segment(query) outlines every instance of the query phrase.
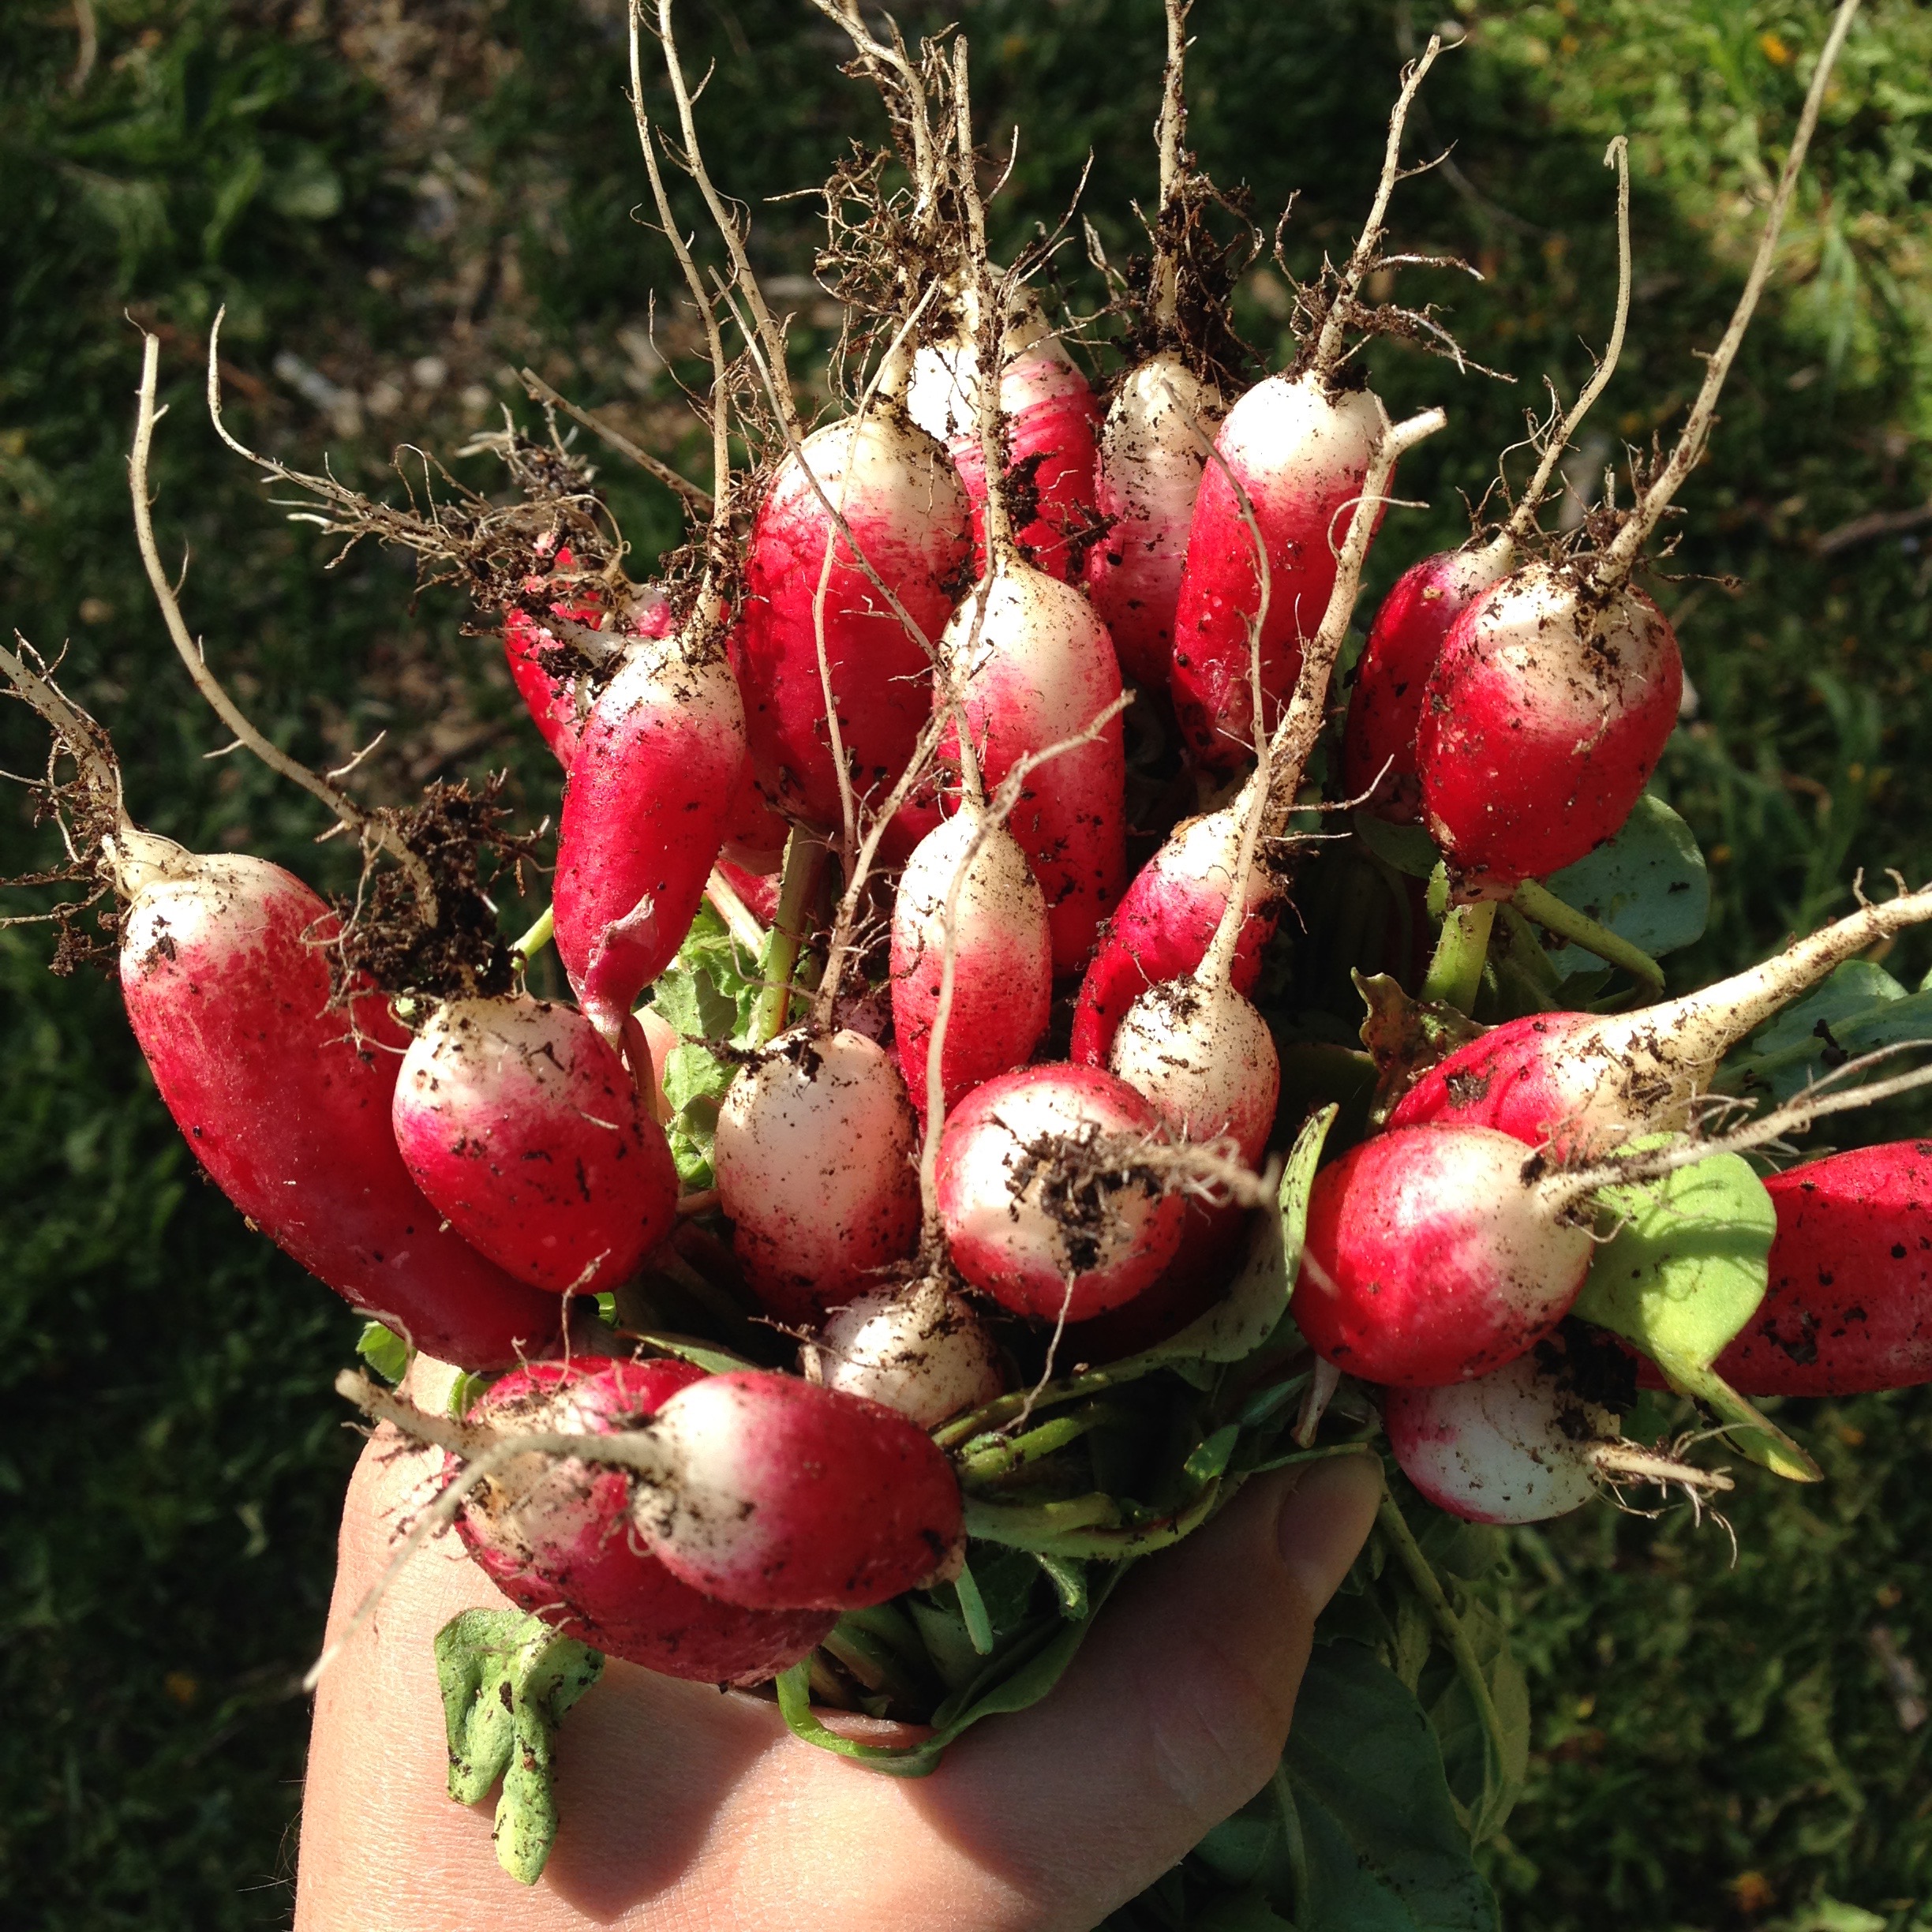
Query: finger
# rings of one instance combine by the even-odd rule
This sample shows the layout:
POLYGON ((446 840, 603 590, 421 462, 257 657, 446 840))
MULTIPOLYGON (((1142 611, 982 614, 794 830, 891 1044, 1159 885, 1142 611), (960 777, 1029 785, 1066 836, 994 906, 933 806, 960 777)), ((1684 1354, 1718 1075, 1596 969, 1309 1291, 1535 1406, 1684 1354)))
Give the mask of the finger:
POLYGON ((1333 1594, 1365 1540, 1383 1491, 1380 1466, 1368 1456, 1339 1458, 1254 1483, 1221 1517, 1181 1547, 1147 1563, 1099 1617, 1091 1639, 1055 1694, 1031 1711, 968 1734, 922 1792, 934 1826, 1033 1904, 1028 1926, 1084 1927, 1151 1881, 1264 1784, 1279 1762, 1309 1653, 1316 1614, 1333 1594))

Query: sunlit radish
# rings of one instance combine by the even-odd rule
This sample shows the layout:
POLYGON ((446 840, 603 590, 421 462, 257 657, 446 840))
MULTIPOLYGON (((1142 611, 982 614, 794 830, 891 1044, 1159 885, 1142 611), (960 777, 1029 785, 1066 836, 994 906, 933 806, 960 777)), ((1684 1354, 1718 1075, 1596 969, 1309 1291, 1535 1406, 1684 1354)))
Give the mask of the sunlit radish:
POLYGON ((801 1368, 807 1378, 834 1389, 882 1403, 927 1429, 998 1397, 1005 1385, 998 1345, 965 1300, 929 1275, 903 1287, 871 1290, 832 1314, 815 1339, 801 1349, 801 1368))

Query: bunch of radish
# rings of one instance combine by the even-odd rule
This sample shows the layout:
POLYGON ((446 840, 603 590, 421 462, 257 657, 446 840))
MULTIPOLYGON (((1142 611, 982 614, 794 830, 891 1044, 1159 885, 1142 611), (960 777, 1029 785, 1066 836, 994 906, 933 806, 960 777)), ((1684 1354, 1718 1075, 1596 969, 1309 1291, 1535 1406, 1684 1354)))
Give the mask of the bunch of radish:
MULTIPOLYGON (((1727 1055, 1842 964, 1932 913, 1932 891, 1866 905, 1754 969, 1678 999, 1601 1011, 1514 1010, 1486 964, 1522 918, 1555 919, 1548 878, 1618 834, 1659 764, 1683 684, 1672 625, 1633 581, 1646 541, 1696 459, 1768 265, 1848 8, 1822 58, 1748 286, 1679 440, 1629 511, 1559 541, 1537 523, 1556 464, 1617 360, 1631 284, 1627 184, 1618 161, 1623 279, 1608 350, 1501 528, 1402 573, 1373 620, 1345 704, 1338 672, 1399 459, 1446 423, 1438 410, 1396 425, 1355 372, 1412 105, 1436 47, 1404 76, 1369 215, 1348 259, 1303 291, 1312 325, 1292 367, 1269 373, 1189 334, 1204 189, 1182 144, 1183 6, 1171 4, 1159 205, 1134 362, 1106 373, 1053 325, 1035 250, 1003 268, 989 260, 964 46, 878 39, 847 0, 819 0, 888 97, 908 189, 874 212, 904 246, 897 279, 871 275, 848 399, 809 425, 735 212, 706 176, 668 0, 653 2, 680 122, 675 151, 638 113, 645 167, 668 234, 664 155, 680 155, 715 219, 725 266, 710 275, 677 243, 711 359, 710 489, 676 480, 700 521, 659 583, 637 586, 564 518, 488 557, 512 678, 564 772, 549 911, 512 946, 473 875, 436 857, 421 817, 365 811, 253 735, 189 637, 157 556, 144 488, 156 350, 150 339, 134 468, 142 549, 183 660, 225 721, 356 833, 377 889, 338 908, 265 859, 192 855, 134 826, 103 732, 24 655, 0 660, 75 773, 47 793, 117 900, 121 986, 160 1095, 216 1186, 288 1255, 418 1354, 466 1372, 453 1405, 350 1382, 363 1409, 446 1452, 436 1515, 510 1601, 565 1635, 656 1671, 743 1686, 806 1672, 812 1696, 923 1718, 958 1657, 893 1646, 943 1624, 979 1655, 998 1639, 972 1567, 1002 1547, 1065 1567, 1159 1547, 1212 1513, 1252 1468, 1380 1426, 1414 1489, 1466 1518, 1534 1521, 1634 1482, 1708 1494, 1727 1479, 1621 1434, 1638 1378, 1747 1406, 1753 1395, 1855 1391, 1932 1378, 1932 1147, 1866 1149, 1771 1178, 1762 1299, 1694 1363, 1610 1316, 1595 1264, 1642 1191, 1735 1147, 1706 1101, 1727 1055), (1301 888, 1318 769, 1328 791, 1440 852, 1443 972, 1403 989, 1431 1047, 1387 1066, 1374 1125, 1281 1183, 1312 1096, 1287 1079, 1289 963, 1330 942, 1301 888), (1164 796, 1196 807, 1129 829, 1124 708, 1173 720, 1164 796), (1170 1374, 1191 1346, 1230 1377, 1170 1374)), ((342 486, 265 464, 354 519, 342 486)), ((1563 934, 1630 956, 1578 914, 1563 934)))

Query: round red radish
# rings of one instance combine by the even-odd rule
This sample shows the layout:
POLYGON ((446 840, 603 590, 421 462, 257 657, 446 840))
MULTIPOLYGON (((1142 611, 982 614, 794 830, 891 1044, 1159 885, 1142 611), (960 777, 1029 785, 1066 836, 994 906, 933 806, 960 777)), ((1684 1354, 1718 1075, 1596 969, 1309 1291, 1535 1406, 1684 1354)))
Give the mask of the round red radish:
MULTIPOLYGON (((959 698, 989 792, 997 788, 1020 758, 1084 732, 1121 694, 1118 665, 1104 627, 1079 591, 1009 555, 998 560, 990 578, 961 604, 943 636, 941 657, 959 698)), ((1065 751, 1032 770, 1007 827, 1028 856, 1046 897, 1054 971, 1068 973, 1080 967, 1125 880, 1125 759, 1121 723, 1116 714, 1088 743, 1065 751)))
POLYGON ((1130 1300, 1155 1280, 1177 1252, 1183 1223, 1185 1200, 1135 1160, 1136 1154, 1160 1138, 1160 1121, 1148 1103, 1123 1082, 1099 1068, 1047 1064, 1006 1074, 976 1089, 946 1118, 938 1159, 938 1204, 953 1264, 970 1283, 1015 1312, 1050 1320, 1077 1321, 1130 1300))
POLYGON ((1483 1375, 1524 1354, 1557 1325, 1581 1290, 1593 1249, 1589 1228, 1572 1224, 1525 1179, 1522 1144, 1492 1129, 1434 1125, 1385 1132, 1359 1146, 1318 1174, 1311 1196, 1303 1258, 1291 1307, 1295 1320, 1316 1353, 1346 1372, 1389 1387, 1438 1387, 1483 1375))
POLYGON ((1619 830, 1653 772, 1676 719, 1683 685, 1681 660, 1671 625, 1648 597, 1624 584, 1593 603, 1586 582, 1562 567, 1535 562, 1503 579, 1459 618, 1427 683, 1416 751, 1427 825, 1464 885, 1501 893, 1571 864, 1619 830))
POLYGON ((1087 591, 1108 628, 1125 675, 1147 689, 1165 692, 1169 685, 1176 611, 1192 520, 1207 452, 1227 409, 1215 385, 1194 374, 1178 354, 1164 350, 1138 365, 1124 380, 1109 410, 1102 433, 1095 474, 1095 505, 1106 531, 1086 556, 1087 591))
POLYGON ((1341 514, 1358 496, 1376 445, 1389 425, 1380 401, 1368 390, 1338 391, 1314 370, 1297 377, 1270 376, 1236 402, 1215 442, 1219 460, 1208 462, 1196 498, 1176 612, 1170 685, 1178 715, 1193 755, 1214 769, 1233 769, 1252 754, 1254 742, 1249 624, 1260 610, 1260 571, 1235 481, 1245 490, 1268 560, 1270 596, 1260 637, 1261 674, 1270 730, 1298 674, 1302 642, 1319 627, 1335 582, 1341 514))
POLYGON ((1024 852, 1005 827, 990 822, 985 808, 969 803, 919 842, 902 872, 893 905, 890 953, 891 993, 897 1058, 915 1108, 924 1116, 930 1037, 944 977, 947 901, 953 896, 952 990, 942 1050, 943 1109, 983 1080, 1025 1062, 1047 1027, 1051 998, 1052 958, 1046 902, 1024 852))
POLYGON ((881 1403, 928 1430, 998 1397, 1005 1386, 998 1346, 968 1303, 929 1276, 903 1287, 871 1290, 832 1314, 815 1340, 801 1349, 801 1369, 808 1379, 833 1389, 881 1403))
POLYGON ((734 1223, 734 1249, 754 1290, 769 1309, 787 1320, 810 1322, 877 1282, 880 1271, 911 1254, 919 1224, 915 1121, 904 1083, 884 1048, 851 1029, 816 1038, 801 1029, 782 1038, 736 1078, 719 1111, 712 1159, 722 1209, 734 1223))
POLYGON ((469 1368, 503 1367, 550 1347, 560 1332, 557 1301, 517 1281, 448 1230, 408 1174, 391 1126, 391 1100, 407 1037, 380 997, 358 996, 346 1009, 332 1006, 327 946, 336 919, 317 894, 281 868, 246 856, 197 858, 147 834, 121 834, 132 899, 121 927, 120 979, 128 1014, 162 1099, 204 1167, 228 1199, 294 1259, 362 1312, 384 1320, 423 1350, 469 1368))
POLYGON ((759 1609, 849 1609, 878 1603, 951 1574, 964 1551, 961 1497, 950 1464, 927 1434, 904 1417, 876 1403, 777 1373, 745 1372, 705 1378, 672 1395, 659 1410, 652 1430, 667 1459, 664 1481, 637 1486, 633 1518, 646 1544, 673 1573, 706 1594, 759 1609))
MULTIPOLYGON (((1096 949, 1080 986, 1069 1056, 1078 1063, 1104 1065, 1120 1021, 1136 998, 1156 983, 1191 976, 1205 957, 1226 905, 1237 868, 1245 807, 1239 799, 1234 805, 1181 823, 1134 878, 1096 949)), ((1263 951, 1275 928, 1275 885, 1258 865, 1249 872, 1245 915, 1233 959, 1231 980, 1236 991, 1250 993, 1258 980, 1263 951)))
POLYGON ((721 652, 695 618, 680 637, 638 642, 593 708, 566 784, 553 897, 556 948, 584 1010, 608 1039, 616 1040, 640 992, 669 965, 690 927, 730 822, 746 767, 744 720, 736 682, 721 652))
POLYGON ((949 617, 969 553, 969 512, 965 493, 945 450, 886 397, 863 416, 820 429, 782 463, 758 512, 746 564, 746 593, 732 639, 732 659, 743 694, 752 761, 765 791, 787 812, 824 829, 841 826, 843 809, 827 721, 824 687, 829 673, 850 781, 859 800, 880 800, 904 773, 930 712, 931 646, 949 617), (925 635, 926 645, 909 634, 836 530, 818 492, 839 507, 859 550, 925 635), (823 602, 824 668, 820 662, 816 612, 829 540, 834 554, 823 602))
POLYGON ((553 1291, 601 1292, 625 1279, 672 1228, 679 1181, 663 1133, 648 1113, 623 1061, 582 1014, 567 1006, 516 998, 454 1001, 438 1007, 408 1048, 395 1091, 392 1112, 398 1143, 417 1185, 469 1242, 519 1279, 553 1291))
MULTIPOLYGON (((572 1458, 559 1461, 534 1455, 519 1458, 472 1491, 457 1519, 457 1530, 472 1557, 510 1601, 592 1648, 666 1675, 702 1682, 749 1685, 766 1681, 814 1649, 836 1622, 836 1611, 749 1609, 707 1597, 681 1581, 642 1547, 631 1522, 632 1482, 623 1470, 572 1458)), ((496 1384, 469 1410, 469 1419, 509 1430, 598 1434, 641 1428, 676 1391, 702 1379, 702 1371, 680 1361, 592 1360, 521 1368, 496 1384)))
POLYGON ((1197 1143, 1230 1138, 1248 1166, 1257 1166, 1273 1126, 1280 1086, 1280 1060, 1270 1029, 1254 1005, 1233 987, 1199 975, 1163 982, 1141 994, 1126 1013, 1109 1050, 1110 1070, 1148 1099, 1175 1137, 1197 1143))
POLYGON ((1427 684, 1442 655, 1449 634, 1465 610, 1505 575, 1514 554, 1513 545, 1493 544, 1434 555, 1410 567, 1390 590, 1378 611, 1354 677, 1344 742, 1343 787, 1349 797, 1371 796, 1370 808, 1394 819, 1412 822, 1421 815, 1417 744, 1427 684))

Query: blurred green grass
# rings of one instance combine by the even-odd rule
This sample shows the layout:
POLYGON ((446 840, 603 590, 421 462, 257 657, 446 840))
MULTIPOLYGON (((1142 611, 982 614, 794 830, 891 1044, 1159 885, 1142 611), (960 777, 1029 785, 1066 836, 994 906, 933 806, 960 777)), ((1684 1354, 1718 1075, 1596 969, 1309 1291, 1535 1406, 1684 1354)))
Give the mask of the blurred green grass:
MULTIPOLYGON (((260 446, 373 486, 394 441, 449 451, 520 399, 519 362, 650 436, 673 433, 677 395, 650 346, 651 291, 674 286, 661 242, 640 226, 616 0, 95 0, 99 58, 77 87, 76 14, 51 1, 0 10, 0 185, 10 242, 0 326, 0 616, 67 661, 63 676, 114 731, 137 816, 192 844, 245 844, 337 885, 346 863, 305 802, 216 746, 167 653, 129 537, 123 462, 139 346, 124 311, 163 332, 169 418, 155 463, 163 546, 189 548, 189 616, 257 718, 306 758, 333 762, 383 728, 373 793, 504 765, 530 817, 554 809, 556 784, 460 606, 373 552, 325 570, 327 541, 285 521, 205 426, 198 363, 219 303, 236 425, 260 446)), ((0 1372, 6 1550, 0 1671, 13 1745, 0 1775, 0 1916, 57 1931, 285 1923, 306 1713, 293 1687, 319 1635, 340 1482, 354 1448, 327 1390, 355 1324, 202 1184, 153 1096, 108 985, 47 975, 45 933, 0 930, 7 1106, 0 1111, 0 1372)), ((1932 1794, 1874 1643, 1909 1657, 1926 1638, 1928 1403, 1915 1396, 1786 1410, 1831 1466, 1829 1485, 1803 1495, 1747 1481, 1724 1533, 1595 1513, 1520 1544, 1520 1642, 1539 1698, 1535 1780, 1493 1865, 1514 1929, 1932 1925, 1932 1794)), ((1835 86, 1780 275, 1738 367, 1660 597, 1678 619, 1700 708, 1673 743, 1661 781, 1711 852, 1717 887, 1712 932, 1674 971, 1701 979, 1847 904, 1855 868, 1932 871, 1931 527, 1821 551, 1818 537, 1929 495, 1932 13, 1893 0, 1868 7, 1835 86)), ((1454 145, 1455 167, 1402 189, 1397 240, 1465 254, 1485 279, 1405 271, 1402 298, 1437 300, 1473 355, 1519 376, 1515 388, 1379 349, 1376 377, 1393 408, 1446 402, 1453 424, 1403 474, 1429 509, 1393 514, 1373 563, 1378 582, 1462 531, 1546 371, 1570 394, 1606 331, 1614 284, 1604 138, 1632 134, 1638 281, 1630 346, 1597 421, 1639 443, 1683 408, 1735 292, 1825 9, 1752 0, 1462 1, 1447 14, 1469 36, 1431 79, 1422 142, 1454 145)), ((1220 179, 1249 181, 1267 219, 1298 190, 1284 254, 1297 272, 1345 246, 1370 189, 1398 62, 1436 17, 1383 0, 1200 0, 1191 138, 1220 179)), ((983 125, 1024 129, 999 242, 1058 218, 1091 148, 1087 208, 1112 256, 1133 252, 1129 200, 1150 193, 1161 12, 1155 0, 981 0, 964 6, 983 125)), ((837 72, 835 37, 792 0, 690 6, 687 58, 717 61, 702 120, 719 179, 754 204, 760 266, 803 275, 816 233, 810 204, 762 200, 812 182, 878 110, 837 72)), ((613 468, 605 475, 642 565, 676 529, 663 494, 613 468)), ((1249 283, 1241 309, 1252 339, 1279 352, 1279 279, 1249 283)), ((45 747, 9 707, 0 751, 13 770, 37 769, 45 747)), ((3 836, 9 871, 47 848, 14 806, 3 836)), ((800 350, 824 347, 826 322, 802 296, 800 350)), ((1914 979, 1932 959, 1907 943, 1893 967, 1914 979)))

